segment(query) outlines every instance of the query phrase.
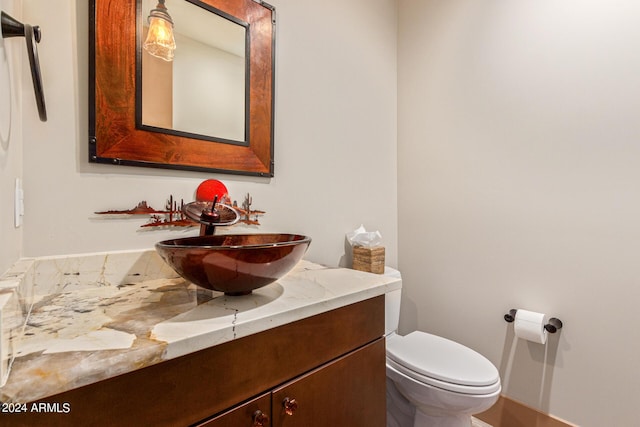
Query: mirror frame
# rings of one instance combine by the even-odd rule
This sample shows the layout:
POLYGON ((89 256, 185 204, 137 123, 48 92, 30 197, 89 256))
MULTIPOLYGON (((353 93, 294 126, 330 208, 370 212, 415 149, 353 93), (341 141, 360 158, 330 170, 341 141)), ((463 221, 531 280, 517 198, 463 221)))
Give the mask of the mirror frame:
POLYGON ((275 40, 275 8, 261 1, 251 0, 198 0, 203 3, 248 23, 249 39, 249 142, 247 146, 227 143, 222 138, 206 140, 136 128, 136 89, 137 1, 107 0, 90 0, 89 51, 89 162, 97 163, 262 176, 274 176, 273 147, 274 130, 275 40))

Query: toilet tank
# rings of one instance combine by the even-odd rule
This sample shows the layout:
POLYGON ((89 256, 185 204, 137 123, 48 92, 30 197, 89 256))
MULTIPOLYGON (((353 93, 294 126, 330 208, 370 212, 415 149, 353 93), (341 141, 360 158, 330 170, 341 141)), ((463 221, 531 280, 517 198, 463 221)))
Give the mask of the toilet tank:
MULTIPOLYGON (((399 322, 401 303, 401 289, 400 289, 385 293, 385 336, 397 330, 399 322)), ((391 277, 401 278, 401 273, 397 270, 385 266, 384 274, 391 277)))

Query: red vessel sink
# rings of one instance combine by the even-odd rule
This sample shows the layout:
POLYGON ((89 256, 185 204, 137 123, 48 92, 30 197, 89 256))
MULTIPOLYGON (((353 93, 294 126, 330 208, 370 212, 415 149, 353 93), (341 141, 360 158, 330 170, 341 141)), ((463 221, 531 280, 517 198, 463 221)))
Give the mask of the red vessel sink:
POLYGON ((230 234, 173 239, 160 242, 155 245, 157 252, 177 273, 187 280, 203 288, 223 292, 228 295, 244 295, 273 282, 284 276, 302 259, 311 241, 308 236, 293 234, 230 234))

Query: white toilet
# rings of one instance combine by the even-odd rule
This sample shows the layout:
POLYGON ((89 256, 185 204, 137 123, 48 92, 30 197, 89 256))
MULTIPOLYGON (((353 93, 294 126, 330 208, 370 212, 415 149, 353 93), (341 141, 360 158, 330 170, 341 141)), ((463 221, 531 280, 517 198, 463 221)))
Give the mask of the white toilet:
MULTIPOLYGON (((498 371, 494 365, 482 355, 456 342, 424 332, 416 331, 402 337, 396 333, 400 311, 401 289, 386 294, 385 306, 386 320, 387 421, 387 427, 470 427, 472 415, 490 408, 498 399, 501 389, 501 385, 498 371)), ((387 269, 393 274, 393 270, 387 269)))

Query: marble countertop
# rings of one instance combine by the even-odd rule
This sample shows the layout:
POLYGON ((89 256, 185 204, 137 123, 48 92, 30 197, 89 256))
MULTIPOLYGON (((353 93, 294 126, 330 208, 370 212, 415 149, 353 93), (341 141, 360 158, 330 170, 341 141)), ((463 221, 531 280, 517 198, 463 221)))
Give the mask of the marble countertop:
POLYGON ((0 402, 29 402, 174 358, 386 293, 402 287, 399 278, 340 268, 329 268, 303 260, 283 278, 246 296, 234 297, 196 287, 179 277, 151 250, 21 260, 0 279, 0 331, 2 335, 2 373, 6 382, 0 389, 0 402))

